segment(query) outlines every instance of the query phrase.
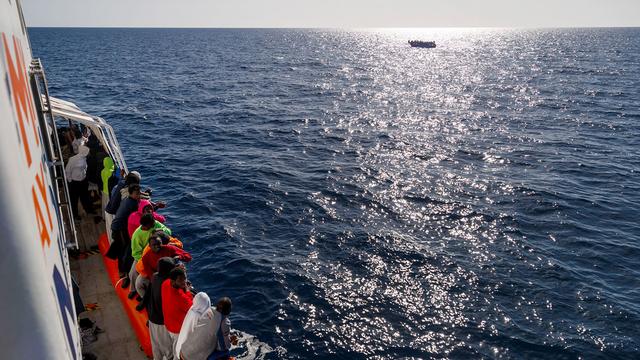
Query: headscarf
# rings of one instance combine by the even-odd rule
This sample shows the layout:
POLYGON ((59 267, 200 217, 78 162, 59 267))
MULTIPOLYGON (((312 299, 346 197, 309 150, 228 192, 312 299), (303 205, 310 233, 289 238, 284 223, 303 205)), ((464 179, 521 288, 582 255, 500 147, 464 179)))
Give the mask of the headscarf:
POLYGON ((207 310, 211 309, 211 302, 209 296, 203 292, 198 292, 195 296, 191 307, 184 319, 175 347, 175 357, 179 359, 182 346, 186 340, 193 332, 200 319, 206 316, 207 310))
POLYGON ((163 279, 167 279, 169 276, 171 270, 176 267, 176 263, 174 259, 170 257, 163 257, 158 260, 158 264, 157 271, 159 277, 163 279))

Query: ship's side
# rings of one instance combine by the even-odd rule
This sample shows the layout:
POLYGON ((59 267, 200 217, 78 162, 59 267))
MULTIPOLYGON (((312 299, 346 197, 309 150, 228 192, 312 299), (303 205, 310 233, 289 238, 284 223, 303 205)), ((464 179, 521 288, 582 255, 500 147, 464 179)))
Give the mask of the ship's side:
POLYGON ((0 84, 0 188, 0 229, 2 238, 0 256, 0 273, 3 280, 2 301, 0 308, 0 347, 4 359, 81 359, 81 352, 74 305, 67 247, 74 245, 70 235, 74 226, 65 226, 60 206, 65 192, 56 185, 60 176, 59 163, 53 154, 51 140, 55 130, 48 126, 40 109, 40 95, 30 73, 32 58, 31 51, 19 1, 2 1, 0 5, 0 74, 3 80, 0 84))

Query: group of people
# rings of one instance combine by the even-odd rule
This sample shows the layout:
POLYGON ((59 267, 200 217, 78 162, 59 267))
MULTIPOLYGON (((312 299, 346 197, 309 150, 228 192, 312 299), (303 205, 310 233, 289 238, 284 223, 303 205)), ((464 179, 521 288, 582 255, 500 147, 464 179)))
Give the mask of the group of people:
POLYGON ((68 184, 70 203, 73 215, 76 220, 80 219, 78 208, 79 201, 87 214, 96 214, 96 208, 89 192, 89 182, 98 184, 100 177, 97 162, 104 158, 108 158, 107 154, 102 149, 96 137, 91 132, 86 126, 82 130, 78 127, 60 129, 61 134, 64 164, 66 164, 65 169, 65 173, 68 184))
POLYGON ((233 303, 228 297, 222 297, 213 308, 209 296, 203 292, 196 293, 188 279, 184 264, 192 260, 191 254, 183 249, 183 244, 166 225, 166 218, 156 212, 166 205, 162 202, 152 202, 150 189, 141 190, 141 176, 138 172, 120 173, 120 180, 114 183, 108 179, 118 175, 112 160, 103 161, 104 166, 102 173, 103 190, 108 196, 103 196, 103 200, 108 200, 104 208, 106 217, 112 221, 109 230, 112 241, 106 256, 117 260, 120 277, 119 286, 129 289, 129 298, 138 300, 137 311, 147 310, 149 320, 148 324, 154 359, 198 360, 229 359, 230 346, 237 343, 237 337, 231 334, 229 317, 233 303))

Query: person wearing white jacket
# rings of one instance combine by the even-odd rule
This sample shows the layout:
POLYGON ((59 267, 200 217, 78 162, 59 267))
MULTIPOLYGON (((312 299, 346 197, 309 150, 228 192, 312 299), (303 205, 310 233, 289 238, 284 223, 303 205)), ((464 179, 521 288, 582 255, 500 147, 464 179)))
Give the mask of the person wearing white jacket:
POLYGON ((71 206, 74 218, 79 219, 78 206, 78 200, 82 201, 82 205, 86 213, 91 214, 95 213, 92 206, 88 190, 88 180, 86 179, 87 167, 87 156, 89 155, 90 149, 83 145, 78 146, 78 153, 70 158, 67 163, 65 168, 65 172, 68 184, 71 206))

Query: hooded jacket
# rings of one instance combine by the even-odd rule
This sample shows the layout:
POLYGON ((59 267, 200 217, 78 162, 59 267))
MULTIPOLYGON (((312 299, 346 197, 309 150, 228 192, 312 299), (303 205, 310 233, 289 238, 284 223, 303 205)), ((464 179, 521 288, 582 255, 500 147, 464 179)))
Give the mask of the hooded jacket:
POLYGON ((166 257, 160 259, 158 262, 158 271, 153 274, 149 287, 146 292, 143 300, 147 310, 149 321, 157 325, 164 325, 164 321, 162 309, 162 298, 161 294, 162 284, 169 276, 170 271, 175 267, 175 260, 171 258, 166 257))
POLYGON ((81 144, 78 149, 78 153, 70 158, 65 168, 65 172, 68 182, 75 181, 81 181, 85 180, 87 171, 87 156, 91 150, 89 148, 81 144))
POLYGON ((109 194, 108 185, 109 179, 112 175, 115 169, 113 159, 112 159, 108 156, 103 159, 103 168, 101 172, 102 188, 103 193, 105 194, 109 194))
MULTIPOLYGON (((136 212, 131 213, 128 219, 128 232, 130 237, 132 237, 134 232, 140 225, 140 220, 143 215, 143 211, 145 207, 150 206, 153 208, 153 206, 150 201, 142 198, 139 202, 138 209, 136 212)), ((166 221, 165 217, 153 211, 153 215, 154 219, 164 224, 166 221)))

